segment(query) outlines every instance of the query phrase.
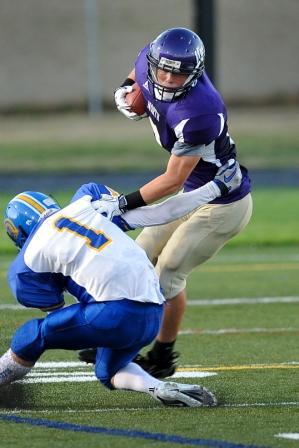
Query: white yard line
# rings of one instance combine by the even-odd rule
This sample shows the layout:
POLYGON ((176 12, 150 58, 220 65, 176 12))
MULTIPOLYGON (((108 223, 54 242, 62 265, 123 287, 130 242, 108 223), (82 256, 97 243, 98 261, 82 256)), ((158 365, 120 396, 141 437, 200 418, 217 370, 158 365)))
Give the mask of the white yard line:
MULTIPOLYGON (((22 380, 18 382, 25 384, 65 383, 69 382, 73 383, 78 382, 93 382, 98 381, 94 374, 92 366, 88 366, 84 363, 80 362, 55 361, 53 362, 37 362, 35 368, 22 380), (81 370, 74 370, 79 368, 81 370)), ((270 364, 269 363, 263 364, 227 365, 208 367, 198 365, 180 366, 172 378, 201 378, 214 376, 223 371, 234 371, 260 369, 260 370, 273 369, 293 369, 299 368, 299 362, 295 361, 289 361, 289 362, 270 364)))
MULTIPOLYGON (((70 414, 74 413, 78 414, 87 413, 95 413, 118 412, 140 412, 141 409, 145 409, 141 407, 137 408, 125 408, 114 407, 110 408, 82 409, 39 409, 1 409, 0 414, 10 415, 13 414, 70 414)), ((251 403, 221 404, 217 407, 239 408, 262 407, 295 407, 299 406, 299 402, 270 402, 266 403, 263 402, 259 403, 251 403)), ((162 405, 156 406, 146 407, 147 411, 160 411, 165 409, 162 405)), ((282 433, 274 436, 277 437, 281 437, 285 434, 295 436, 299 433, 282 433)))
POLYGON ((234 298, 212 299, 188 300, 188 306, 208 306, 227 305, 231 305, 254 304, 259 304, 282 303, 299 303, 299 296, 288 296, 284 297, 268 297, 246 298, 234 298))
POLYGON ((288 439, 293 440, 299 440, 299 433, 280 433, 276 435, 275 436, 275 437, 280 438, 288 439))
POLYGON ((74 361, 52 361, 48 362, 38 362, 35 364, 35 368, 47 369, 66 368, 85 367, 87 367, 85 363, 78 361, 72 362, 74 361))
MULTIPOLYGON (((230 305, 255 304, 260 304, 283 303, 299 303, 299 296, 287 296, 283 297, 255 297, 251 298, 247 297, 243 298, 232 298, 210 299, 199 299, 189 300, 188 303, 189 306, 207 306, 230 305)), ((15 310, 32 311, 32 308, 27 308, 17 304, 0 304, 0 310, 15 310)))
POLYGON ((205 329, 190 329, 182 330, 178 333, 181 335, 192 335, 196 334, 207 335, 212 335, 235 334, 239 334, 262 333, 282 333, 295 332, 299 332, 299 328, 289 327, 284 328, 237 328, 217 329, 213 330, 205 329))
MULTIPOLYGON (((58 373, 56 372, 51 374, 36 372, 33 371, 32 373, 28 375, 22 380, 17 382, 24 384, 36 384, 55 383, 59 383, 90 382, 95 382, 99 380, 96 377, 93 372, 68 372, 58 373)), ((171 378, 199 378, 210 377, 218 374, 215 372, 191 371, 184 372, 178 372, 171 378)))

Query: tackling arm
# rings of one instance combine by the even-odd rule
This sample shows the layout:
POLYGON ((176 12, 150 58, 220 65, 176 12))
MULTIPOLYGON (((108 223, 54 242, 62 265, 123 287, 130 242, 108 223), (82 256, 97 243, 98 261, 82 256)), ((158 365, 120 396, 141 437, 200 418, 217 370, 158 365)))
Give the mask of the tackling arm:
POLYGON ((231 191, 239 187, 242 179, 242 175, 239 163, 232 159, 222 166, 218 171, 214 179, 203 186, 193 191, 176 195, 158 204, 142 207, 125 212, 122 217, 129 225, 132 228, 160 225, 168 223, 184 216, 198 207, 213 200, 219 196, 227 194, 231 191))
POLYGON ((146 227, 165 224, 175 220, 184 216, 199 206, 209 202, 221 195, 220 190, 216 184, 212 181, 200 188, 188 193, 182 193, 167 199, 161 203, 137 208, 124 213, 122 217, 129 225, 131 228, 146 227))

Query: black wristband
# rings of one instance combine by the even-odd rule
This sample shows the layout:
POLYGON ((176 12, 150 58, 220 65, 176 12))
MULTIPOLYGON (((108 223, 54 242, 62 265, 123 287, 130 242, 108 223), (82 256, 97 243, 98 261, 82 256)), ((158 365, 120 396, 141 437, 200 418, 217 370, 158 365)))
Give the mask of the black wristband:
POLYGON ((120 87, 130 86, 134 84, 135 82, 134 80, 130 78, 126 78, 126 80, 122 83, 120 87))
POLYGON ((129 210, 137 208, 143 206, 147 205, 143 199, 141 195, 140 190, 139 190, 126 195, 125 194, 126 206, 126 210, 129 210))
POLYGON ((228 195, 229 191, 228 187, 226 186, 224 182, 223 182, 218 179, 213 179, 213 180, 216 184, 220 190, 221 194, 221 196, 225 196, 228 195))

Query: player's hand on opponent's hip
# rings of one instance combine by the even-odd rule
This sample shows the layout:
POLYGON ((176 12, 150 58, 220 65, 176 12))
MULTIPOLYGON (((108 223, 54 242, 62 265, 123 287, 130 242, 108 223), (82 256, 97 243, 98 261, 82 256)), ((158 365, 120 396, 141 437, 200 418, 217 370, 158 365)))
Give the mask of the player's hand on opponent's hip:
POLYGON ((125 197, 122 196, 124 195, 115 196, 113 197, 107 194, 102 194, 101 199, 96 201, 94 201, 91 203, 93 207, 98 213, 102 214, 111 220, 116 216, 121 215, 123 212, 120 199, 125 197))
POLYGON ((125 98, 127 94, 132 92, 132 86, 122 86, 124 87, 119 87, 114 93, 115 102, 118 110, 125 116, 130 119, 136 121, 137 121, 147 116, 146 114, 142 115, 139 115, 134 112, 130 111, 130 106, 126 103, 125 98))
POLYGON ((235 159, 231 159, 218 170, 214 179, 213 180, 219 188, 221 192, 221 196, 224 196, 236 189, 241 185, 242 178, 242 174, 239 163, 235 159))

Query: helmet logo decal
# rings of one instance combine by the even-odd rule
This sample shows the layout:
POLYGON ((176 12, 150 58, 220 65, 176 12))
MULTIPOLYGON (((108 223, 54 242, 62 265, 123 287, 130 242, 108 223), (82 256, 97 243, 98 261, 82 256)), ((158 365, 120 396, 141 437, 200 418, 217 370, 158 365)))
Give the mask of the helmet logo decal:
POLYGON ((5 229, 8 235, 15 241, 16 241, 19 233, 19 231, 10 219, 6 218, 4 221, 4 223, 5 229))
POLYGON ((161 68, 172 68, 179 69, 181 66, 181 61, 174 60, 168 59, 164 57, 161 57, 158 66, 161 68))

